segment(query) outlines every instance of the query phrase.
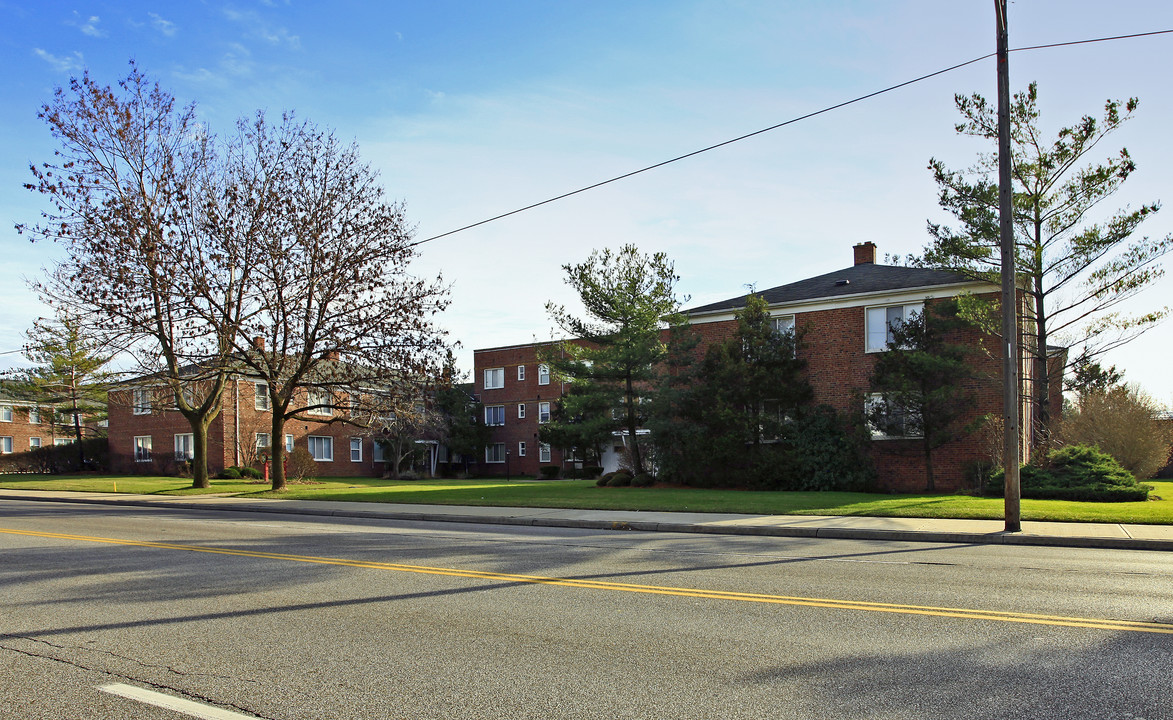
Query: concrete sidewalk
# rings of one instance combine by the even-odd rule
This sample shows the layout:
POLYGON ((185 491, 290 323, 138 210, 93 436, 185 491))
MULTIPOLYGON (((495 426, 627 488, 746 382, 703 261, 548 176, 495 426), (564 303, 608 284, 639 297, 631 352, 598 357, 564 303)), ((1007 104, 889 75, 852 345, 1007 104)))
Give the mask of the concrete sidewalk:
POLYGON ((1002 520, 959 520, 949 519, 738 514, 430 505, 272 499, 248 499, 212 495, 190 496, 164 496, 102 493, 1 490, 0 500, 15 500, 153 507, 193 510, 278 513, 317 516, 622 530, 794 537, 894 540, 928 542, 1006 544, 1173 551, 1173 526, 1102 523, 1022 522, 1022 533, 1004 533, 1002 520))

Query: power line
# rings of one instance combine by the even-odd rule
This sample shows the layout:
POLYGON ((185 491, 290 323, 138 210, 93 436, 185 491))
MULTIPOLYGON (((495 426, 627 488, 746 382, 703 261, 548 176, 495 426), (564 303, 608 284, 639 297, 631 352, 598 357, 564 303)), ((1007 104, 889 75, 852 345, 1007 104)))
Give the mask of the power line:
MULTIPOLYGON (((989 53, 919 77, 790 119, 780 123, 651 165, 504 213, 437 235, 411 243, 407 247, 413 247, 452 235, 591 190, 713 150, 850 105, 950 72, 995 56, 997 53, 989 53)), ((1010 52, 1044 49, 1143 37, 1173 33, 1173 29, 1042 45, 1011 49, 1010 52)))

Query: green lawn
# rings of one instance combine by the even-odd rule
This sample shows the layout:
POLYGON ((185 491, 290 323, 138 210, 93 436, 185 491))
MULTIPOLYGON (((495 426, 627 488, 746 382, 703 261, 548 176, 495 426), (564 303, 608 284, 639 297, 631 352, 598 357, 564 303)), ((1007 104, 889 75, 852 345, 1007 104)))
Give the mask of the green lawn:
MULTIPOLYGON (((1002 499, 940 494, 879 494, 824 492, 762 492, 668 488, 598 488, 589 480, 547 481, 455 480, 394 481, 369 478, 326 478, 316 484, 292 485, 285 492, 271 493, 266 485, 236 480, 213 480, 210 490, 191 489, 189 480, 171 477, 0 475, 0 489, 15 489, 181 495, 213 493, 250 497, 482 506, 499 506, 814 515, 840 515, 1001 519, 1003 507, 1002 499)), ((1091 503, 1050 500, 1022 500, 1023 520, 1173 524, 1173 482, 1151 482, 1155 489, 1149 502, 1091 503)))

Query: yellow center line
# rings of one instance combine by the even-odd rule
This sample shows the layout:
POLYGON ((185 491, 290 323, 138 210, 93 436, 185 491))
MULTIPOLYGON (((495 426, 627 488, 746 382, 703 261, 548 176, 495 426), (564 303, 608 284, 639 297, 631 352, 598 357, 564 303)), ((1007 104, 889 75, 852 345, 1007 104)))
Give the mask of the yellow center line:
POLYGON ((972 609, 885 603, 810 597, 776 595, 636 584, 595 580, 501 573, 396 563, 375 562, 192 545, 186 545, 0 528, 0 533, 54 539, 205 553, 382 570, 542 585, 721 600, 918 615, 1070 627, 1165 634, 1173 634, 1173 624, 1151 622, 1072 617, 972 609))

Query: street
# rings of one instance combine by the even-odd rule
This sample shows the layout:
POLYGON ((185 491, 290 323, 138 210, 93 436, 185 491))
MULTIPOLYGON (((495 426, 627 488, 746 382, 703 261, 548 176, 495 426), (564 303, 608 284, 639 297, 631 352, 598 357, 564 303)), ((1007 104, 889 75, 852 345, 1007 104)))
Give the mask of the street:
POLYGON ((3 501, 0 513, 0 718, 669 718, 1173 718, 1168 692, 1173 670, 1173 556, 1159 552, 627 532, 370 520, 3 501), (206 711, 167 708, 118 693, 120 687, 196 703, 206 711))

